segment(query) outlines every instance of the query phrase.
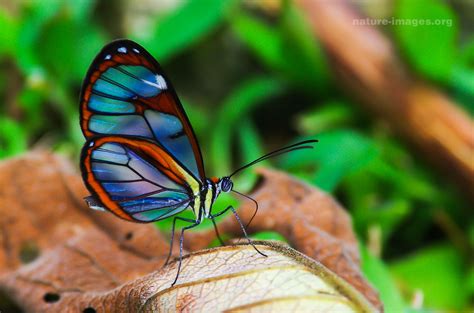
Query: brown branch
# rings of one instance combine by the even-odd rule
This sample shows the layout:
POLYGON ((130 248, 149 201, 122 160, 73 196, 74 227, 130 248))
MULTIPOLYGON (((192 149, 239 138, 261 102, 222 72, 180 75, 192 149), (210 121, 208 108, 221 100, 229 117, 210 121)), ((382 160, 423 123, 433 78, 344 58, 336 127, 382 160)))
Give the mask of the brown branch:
POLYGON ((474 122, 456 103, 427 83, 411 74, 403 65, 389 39, 374 27, 355 25, 354 20, 361 18, 351 6, 345 1, 298 0, 297 3, 308 20, 315 35, 327 51, 338 79, 346 90, 357 97, 362 105, 388 122, 396 132, 404 137, 423 154, 425 158, 438 167, 443 173, 447 174, 465 190, 467 195, 472 197, 474 188, 474 122))

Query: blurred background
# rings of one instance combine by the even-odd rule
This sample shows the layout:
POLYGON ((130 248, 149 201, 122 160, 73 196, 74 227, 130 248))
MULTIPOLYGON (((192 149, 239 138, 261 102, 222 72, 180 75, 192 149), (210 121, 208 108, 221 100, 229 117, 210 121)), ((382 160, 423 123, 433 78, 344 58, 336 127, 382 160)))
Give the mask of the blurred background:
MULTIPOLYGON (((174 84, 200 141, 208 175, 223 176, 239 165, 271 150, 301 139, 316 138, 321 140, 312 151, 299 152, 265 163, 297 176, 335 196, 350 213, 360 244, 364 273, 380 293, 387 312, 421 312, 439 310, 466 311, 473 308, 474 280, 473 258, 474 232, 473 206, 474 174, 474 133, 472 117, 474 110, 474 4, 471 0, 374 0, 344 1, 212 0, 108 1, 88 0, 12 1, 0 0, 0 158, 9 158, 33 149, 46 148, 67 156, 76 163, 84 140, 79 125, 79 90, 88 66, 105 43, 117 38, 130 38, 140 43, 160 62, 174 84)), ((236 180, 240 191, 250 190, 255 178, 251 170, 236 180)), ((265 233, 260 238, 280 238, 279 234, 265 233)))

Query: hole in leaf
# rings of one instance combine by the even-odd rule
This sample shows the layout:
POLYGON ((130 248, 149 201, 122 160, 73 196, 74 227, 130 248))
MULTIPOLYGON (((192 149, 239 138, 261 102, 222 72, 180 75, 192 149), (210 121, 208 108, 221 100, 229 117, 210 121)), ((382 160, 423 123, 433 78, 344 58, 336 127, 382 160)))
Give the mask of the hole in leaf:
POLYGON ((131 232, 129 232, 125 234, 125 239, 127 240, 131 240, 133 237, 133 233, 131 232))
POLYGON ((84 309, 83 312, 84 313, 96 313, 96 310, 95 309, 91 307, 88 307, 84 309))
POLYGON ((33 261, 39 256, 40 252, 39 248, 36 242, 29 240, 31 241, 27 241, 23 242, 21 246, 19 251, 19 255, 20 261, 24 264, 29 263, 33 261))
POLYGON ((43 297, 44 301, 49 303, 53 303, 59 301, 60 297, 61 296, 57 293, 46 293, 43 297))

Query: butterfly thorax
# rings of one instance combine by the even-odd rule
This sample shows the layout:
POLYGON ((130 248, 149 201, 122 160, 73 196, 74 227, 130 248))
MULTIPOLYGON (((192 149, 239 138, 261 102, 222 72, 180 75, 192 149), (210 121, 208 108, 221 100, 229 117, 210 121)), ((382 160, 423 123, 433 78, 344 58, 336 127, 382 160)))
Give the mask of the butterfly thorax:
POLYGON ((202 184, 199 198, 200 196, 199 202, 200 206, 199 208, 195 207, 194 210, 198 219, 201 220, 204 218, 210 218, 212 213, 212 206, 221 192, 229 192, 232 188, 233 184, 229 177, 224 177, 221 179, 214 177, 208 179, 202 184))

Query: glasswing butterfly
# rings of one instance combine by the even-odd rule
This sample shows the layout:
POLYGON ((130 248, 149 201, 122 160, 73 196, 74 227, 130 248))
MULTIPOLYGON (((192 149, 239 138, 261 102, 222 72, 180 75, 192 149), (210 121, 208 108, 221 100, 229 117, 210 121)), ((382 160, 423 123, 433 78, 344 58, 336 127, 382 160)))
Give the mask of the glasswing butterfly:
POLYGON ((90 208, 110 211, 124 220, 144 223, 157 221, 174 216, 169 255, 165 263, 167 264, 172 252, 175 223, 179 220, 190 223, 181 229, 179 263, 173 286, 177 281, 181 266, 184 232, 200 224, 205 217, 211 219, 216 228, 215 218, 231 210, 239 223, 244 235, 257 252, 266 256, 254 246, 234 208, 230 206, 220 212, 213 214, 212 205, 221 192, 233 191, 244 196, 233 189, 232 176, 241 170, 270 157, 295 150, 309 148, 317 140, 307 140, 269 153, 221 178, 206 178, 199 144, 190 123, 173 87, 156 60, 141 46, 131 40, 117 40, 106 45, 93 61, 83 83, 80 99, 80 123, 82 131, 87 140, 82 150, 80 166, 84 182, 91 195, 85 199, 90 208), (196 219, 187 219, 176 215, 190 207, 196 219))

